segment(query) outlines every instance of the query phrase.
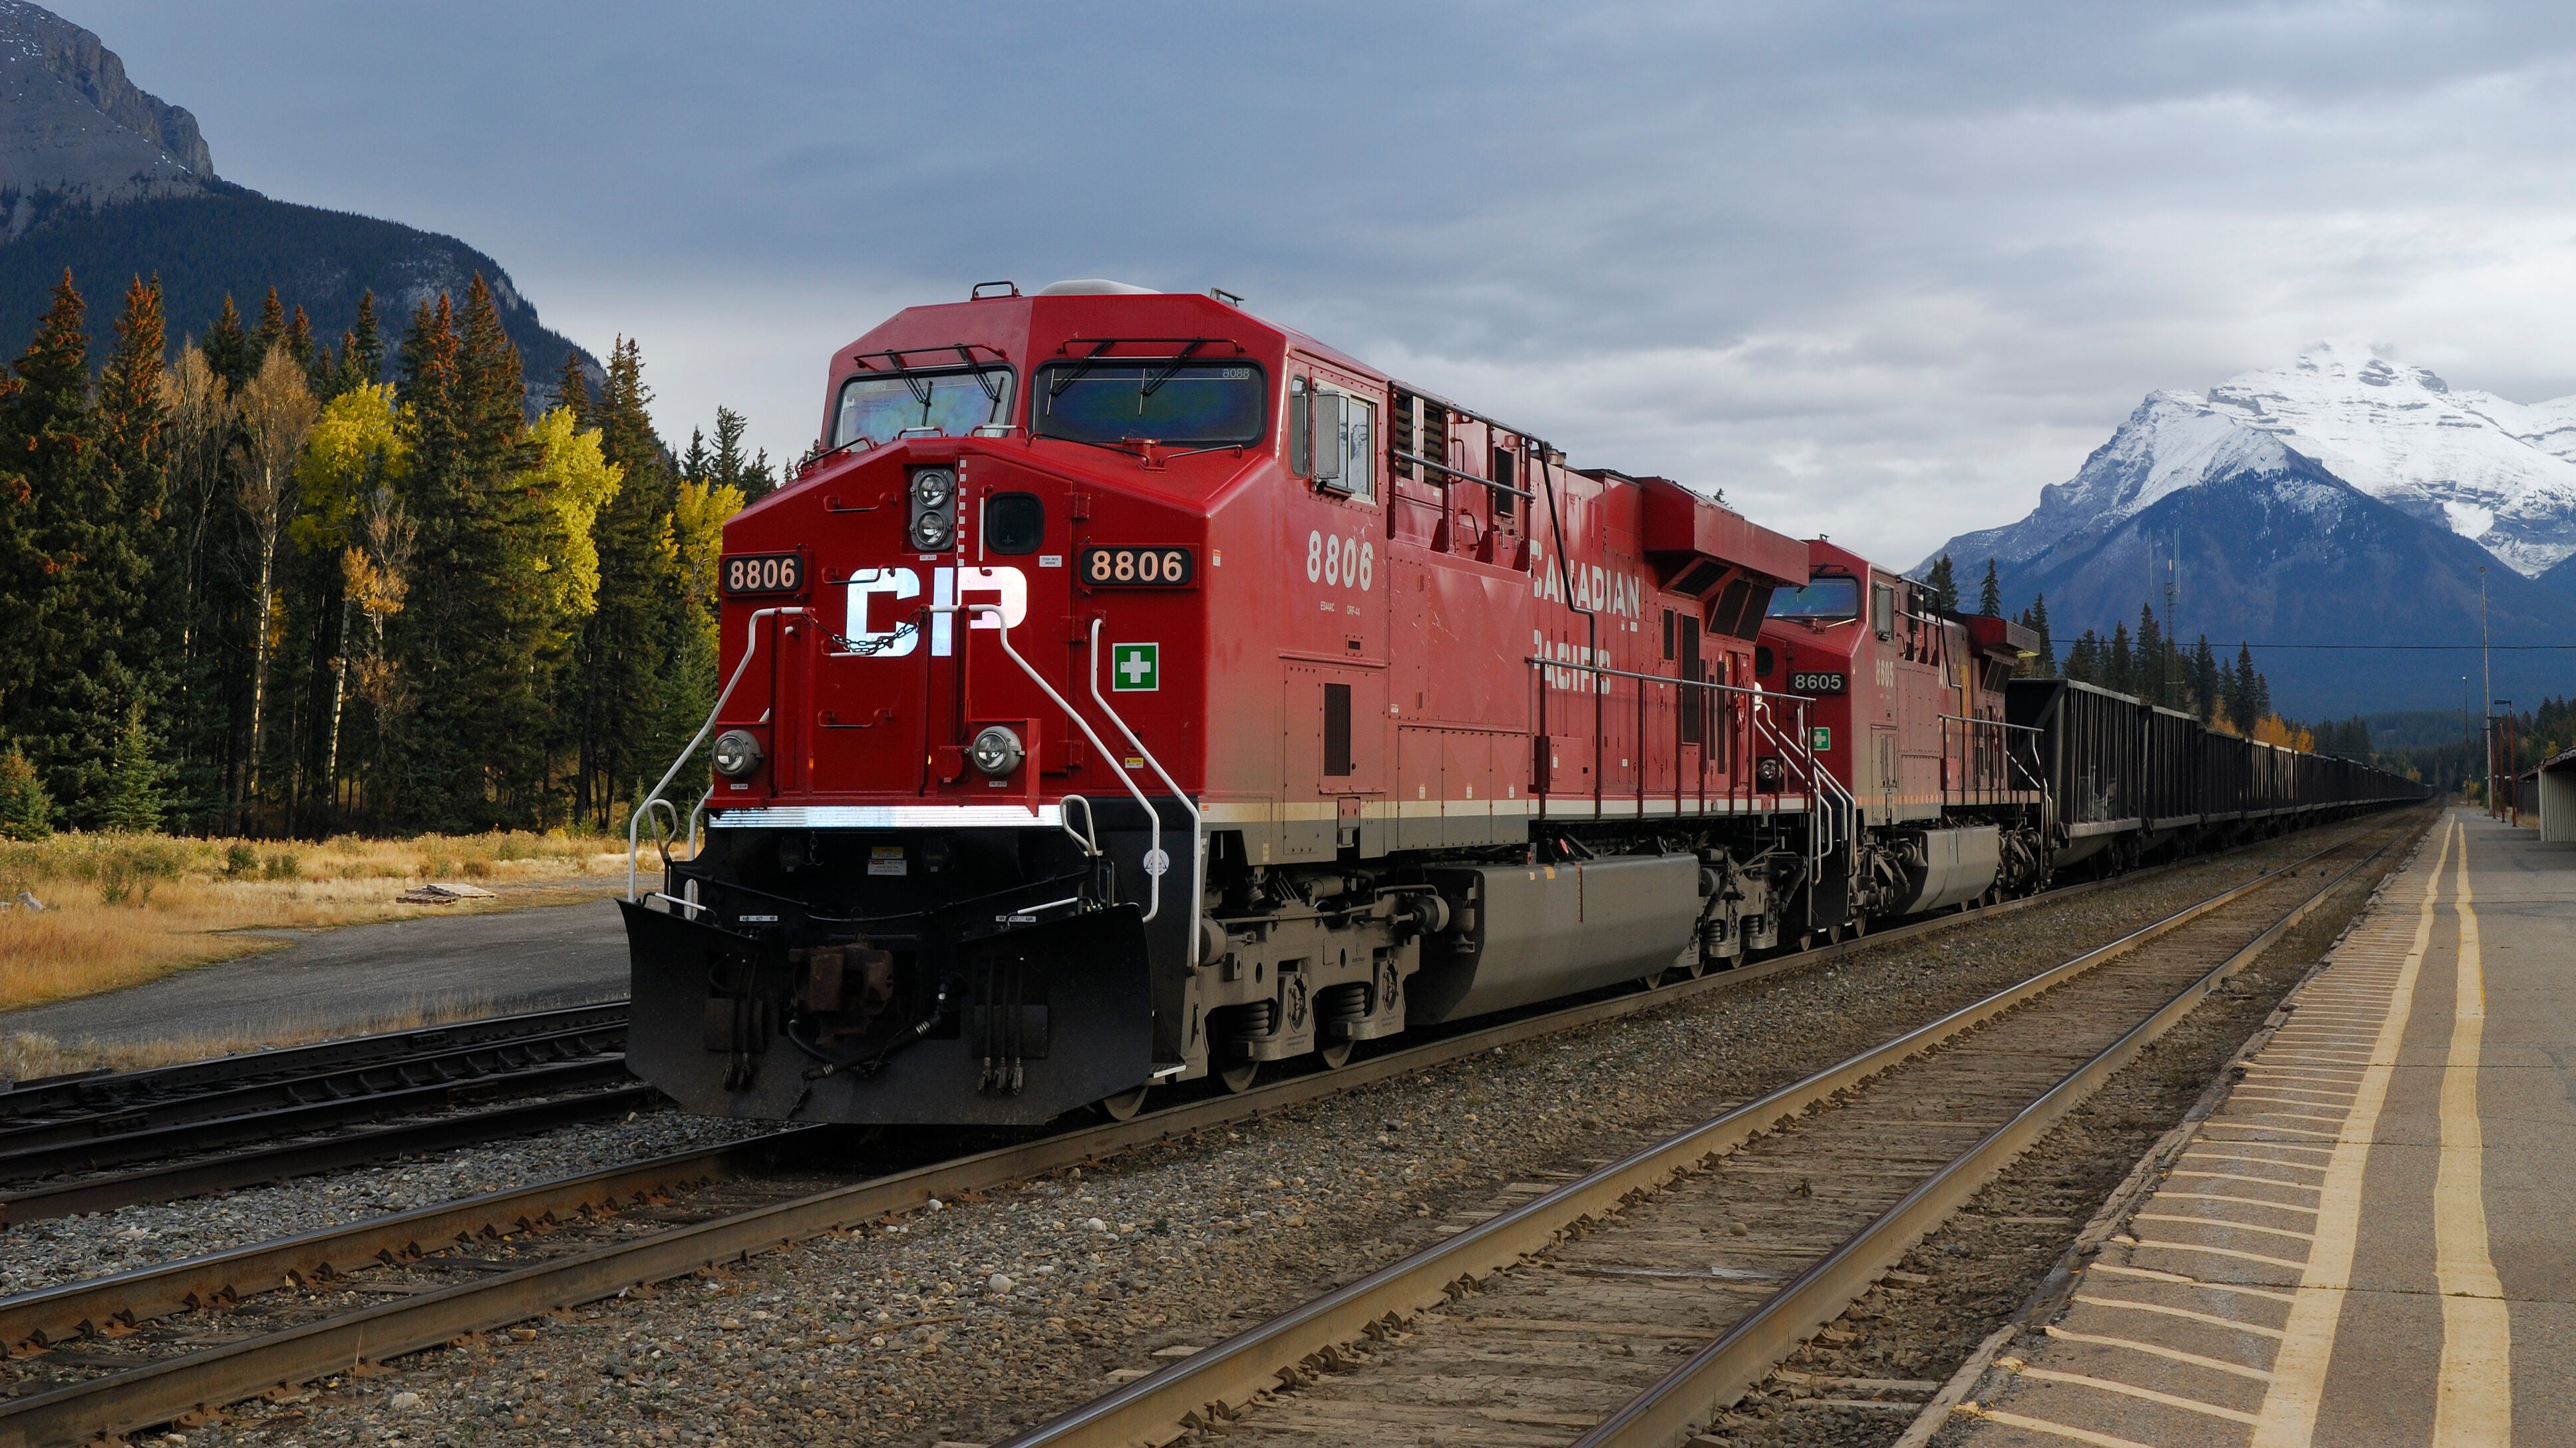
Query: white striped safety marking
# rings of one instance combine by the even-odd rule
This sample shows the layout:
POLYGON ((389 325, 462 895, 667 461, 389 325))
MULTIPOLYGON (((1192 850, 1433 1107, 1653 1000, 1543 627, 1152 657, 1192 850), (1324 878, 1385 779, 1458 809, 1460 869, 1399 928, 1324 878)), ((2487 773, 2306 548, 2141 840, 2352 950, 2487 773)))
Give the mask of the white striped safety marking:
POLYGON ((2128 1260, 2098 1260, 2085 1269, 2069 1318, 2091 1331, 2052 1325, 2046 1362, 1999 1361, 2018 1379, 2056 1391, 2013 1398, 2011 1408, 1963 1402, 1959 1415, 1998 1427, 2101 1448, 2149 1448, 2110 1429, 2141 1432, 2140 1403, 2193 1415, 2195 1445, 2243 1426, 2250 1448, 2309 1448, 2357 1245, 2362 1184, 2429 947, 2444 876, 2457 842, 2464 931, 2459 999, 2464 1003, 2444 1080, 2442 1172, 2451 1190, 2435 1213, 2444 1266, 2444 1405, 2461 1429, 2434 1448, 2506 1443, 2477 1417, 2510 1423, 2501 1377, 2508 1347, 2477 1191, 2476 1071, 2479 1027, 2474 920, 2467 907, 2465 839, 2449 825, 2429 866, 2419 857, 2402 878, 2423 888, 2412 921, 2379 909, 2344 938, 2329 973, 2313 980, 2220 1111, 2200 1125, 2161 1189, 2131 1221, 2169 1235, 2113 1237, 2128 1260), (2239 1380, 2238 1401, 2259 1381, 2263 1399, 2254 1411, 2191 1395, 2195 1372, 2239 1380), (2269 1369, 2151 1341, 2158 1324, 2211 1351, 2272 1350, 2269 1369), (2122 1379, 2141 1358, 2171 1363, 2154 1387, 2122 1379))

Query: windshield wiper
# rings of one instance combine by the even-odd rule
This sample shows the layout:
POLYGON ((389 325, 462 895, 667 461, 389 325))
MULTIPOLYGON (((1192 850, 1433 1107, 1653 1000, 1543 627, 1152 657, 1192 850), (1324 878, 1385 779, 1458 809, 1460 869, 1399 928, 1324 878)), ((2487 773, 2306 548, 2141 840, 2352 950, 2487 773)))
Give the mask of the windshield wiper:
POLYGON ((1160 371, 1142 384, 1139 394, 1140 398, 1152 395, 1178 372, 1184 363, 1206 343, 1206 338, 1194 338, 1160 371))
POLYGON ((1050 381, 1049 392, 1050 399, 1058 397, 1078 380, 1114 346, 1118 339, 1103 339, 1092 350, 1070 366, 1055 374, 1050 381))

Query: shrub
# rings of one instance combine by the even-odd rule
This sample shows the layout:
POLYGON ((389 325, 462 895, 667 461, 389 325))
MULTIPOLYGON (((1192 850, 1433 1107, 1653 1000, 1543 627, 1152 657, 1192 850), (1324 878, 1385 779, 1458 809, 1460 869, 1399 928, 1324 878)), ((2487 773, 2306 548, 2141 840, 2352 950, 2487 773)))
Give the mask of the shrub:
POLYGON ((18 748, 14 746, 0 756, 0 838, 23 842, 39 842, 51 837, 51 803, 35 770, 18 748))
POLYGON ((100 854, 95 864, 102 902, 110 906, 131 903, 137 906, 147 904, 158 880, 177 878, 185 872, 187 854, 184 848, 168 841, 148 839, 114 846, 100 854))
POLYGON ((293 851, 280 851, 267 856, 263 863, 263 874, 266 879, 274 881, 294 880, 300 877, 300 857, 293 851))
POLYGON ((235 841, 226 848, 223 867, 226 875, 236 878, 245 877, 257 870, 260 864, 259 852, 247 842, 235 841))

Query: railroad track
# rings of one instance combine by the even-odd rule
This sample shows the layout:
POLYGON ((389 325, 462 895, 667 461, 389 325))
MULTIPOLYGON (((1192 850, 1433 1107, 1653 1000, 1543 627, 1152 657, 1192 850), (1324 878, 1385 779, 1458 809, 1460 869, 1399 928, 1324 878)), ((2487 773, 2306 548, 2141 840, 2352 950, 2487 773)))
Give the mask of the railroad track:
POLYGON ((299 1081, 334 1072, 383 1066, 398 1069, 454 1051, 488 1047, 559 1033, 625 1025, 628 1004, 623 998, 590 1005, 477 1019, 122 1072, 102 1070, 21 1081, 0 1090, 0 1127, 133 1111, 154 1112, 195 1097, 270 1083, 299 1081))
POLYGON ((625 1007, 617 1004, 506 1017, 121 1075, 54 1078, 0 1096, 0 1224, 57 1217, 250 1185, 412 1153, 521 1134, 653 1104, 658 1094, 633 1082, 624 1068, 625 1007))
POLYGON ((1562 1185, 1523 1185, 1524 1202, 1402 1260, 1007 1440, 1006 1448, 1087 1448, 1162 1443, 1199 1429, 1262 1445, 1376 1444, 1395 1434, 1423 1443, 1576 1444, 1581 1448, 1666 1448, 1686 1441, 1876 1283, 1915 1245, 2057 1120, 2397 840, 2383 830, 2211 897, 1891 1041, 1562 1185), (2325 883, 2309 887, 2300 868, 2341 856, 2325 883))
MULTIPOLYGON (((929 1198, 993 1187, 1373 1084, 1498 1048, 1645 1011, 2120 882, 2101 882, 1880 932, 1870 937, 1643 993, 1593 1001, 1354 1061, 1340 1071, 1292 1078, 1246 1093, 1181 1103, 1138 1117, 899 1171, 850 1185, 746 1204, 707 1196, 676 1213, 652 1204, 659 1195, 693 1184, 758 1197, 767 1189, 747 1180, 759 1162, 799 1141, 824 1142, 833 1128, 810 1128, 340 1228, 0 1300, 0 1344, 16 1355, 14 1395, 0 1406, 0 1446, 72 1444, 197 1414, 370 1360, 391 1358, 920 1206, 929 1198), (292 1304, 234 1341, 246 1322, 238 1307, 271 1294, 292 1304), (191 1309, 226 1305, 225 1327, 209 1330, 191 1309)), ((2302 860, 2189 910, 2203 913, 2308 863, 2302 860)))

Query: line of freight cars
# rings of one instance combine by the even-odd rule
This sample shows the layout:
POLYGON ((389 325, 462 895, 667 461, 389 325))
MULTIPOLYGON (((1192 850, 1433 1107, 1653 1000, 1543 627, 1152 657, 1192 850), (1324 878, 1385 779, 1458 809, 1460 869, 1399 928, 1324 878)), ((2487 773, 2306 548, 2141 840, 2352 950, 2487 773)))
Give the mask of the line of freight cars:
POLYGON ((2418 801, 2429 796, 2425 787, 2356 761, 2268 744, 2207 728, 2195 717, 2089 684, 2053 678, 2011 680, 2006 689, 2007 722, 2037 731, 2033 744, 2051 787, 2058 823, 2051 865, 2059 873, 2088 864, 2107 872, 2128 868, 2151 856, 2217 845, 2293 827, 2308 817, 2357 805, 2418 801))

